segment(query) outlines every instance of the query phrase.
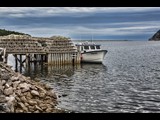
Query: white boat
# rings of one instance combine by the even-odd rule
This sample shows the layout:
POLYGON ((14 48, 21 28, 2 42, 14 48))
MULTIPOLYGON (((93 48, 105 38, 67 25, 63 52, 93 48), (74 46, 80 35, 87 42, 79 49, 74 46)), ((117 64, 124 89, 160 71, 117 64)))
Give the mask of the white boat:
POLYGON ((81 54, 81 62, 97 63, 102 63, 105 56, 107 52, 107 50, 103 50, 101 49, 101 45, 93 43, 94 42, 88 43, 90 42, 83 42, 85 43, 81 43, 75 44, 77 48, 78 52, 82 53, 81 54))

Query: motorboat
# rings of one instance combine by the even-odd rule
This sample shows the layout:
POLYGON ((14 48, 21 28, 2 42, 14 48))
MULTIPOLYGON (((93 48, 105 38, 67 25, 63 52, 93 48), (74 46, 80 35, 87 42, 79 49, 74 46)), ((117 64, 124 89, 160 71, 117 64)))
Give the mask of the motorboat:
POLYGON ((99 44, 94 44, 96 43, 85 41, 87 42, 79 43, 75 44, 76 48, 77 46, 77 51, 80 52, 81 56, 81 62, 94 63, 102 63, 105 56, 108 51, 107 50, 103 50, 101 49, 101 45, 99 44))

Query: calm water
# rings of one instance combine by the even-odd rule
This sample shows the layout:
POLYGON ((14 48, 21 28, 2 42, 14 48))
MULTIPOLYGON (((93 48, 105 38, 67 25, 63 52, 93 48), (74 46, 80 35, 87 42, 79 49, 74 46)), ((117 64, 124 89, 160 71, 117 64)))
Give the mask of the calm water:
POLYGON ((83 64, 79 66, 71 66, 47 67, 43 66, 43 68, 37 67, 35 71, 29 71, 31 72, 24 71, 25 75, 33 77, 41 78, 43 82, 50 84, 54 89, 60 97, 58 107, 66 109, 77 112, 86 113, 86 112, 93 113, 104 113, 113 112, 111 113, 120 112, 138 112, 147 113, 156 112, 160 113, 160 42, 136 41, 119 41, 113 42, 110 41, 106 42, 98 42, 101 44, 103 49, 107 49, 109 51, 105 57, 103 64, 83 64))

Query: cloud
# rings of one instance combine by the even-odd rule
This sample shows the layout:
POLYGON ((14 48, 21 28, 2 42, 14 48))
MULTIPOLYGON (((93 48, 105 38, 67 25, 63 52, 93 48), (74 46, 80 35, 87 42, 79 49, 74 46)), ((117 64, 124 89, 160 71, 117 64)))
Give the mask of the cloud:
POLYGON ((26 33, 34 36, 49 37, 55 35, 60 35, 72 37, 79 39, 80 35, 89 37, 93 34, 96 36, 112 36, 113 38, 121 36, 126 38, 128 36, 142 36, 150 35, 156 32, 160 27, 160 7, 0 7, 0 28, 4 28, 9 30, 13 30, 26 33))
POLYGON ((81 34, 81 36, 87 36, 89 37, 93 35, 98 36, 113 36, 113 38, 116 36, 131 36, 136 35, 134 36, 143 35, 150 35, 157 31, 160 27, 160 21, 153 21, 149 22, 136 22, 110 23, 106 24, 106 25, 99 23, 86 26, 84 25, 75 25, 77 26, 71 25, 61 25, 53 26, 55 25, 49 26, 35 26, 33 25, 31 29, 31 27, 26 25, 22 26, 23 25, 18 26, 16 25, 8 26, 8 29, 13 30, 16 28, 16 31, 23 32, 29 34, 33 36, 45 37, 49 37, 55 35, 60 35, 70 37, 79 38, 81 34))
POLYGON ((80 17, 85 16, 90 14, 99 13, 117 13, 138 12, 142 12, 153 11, 160 10, 160 8, 158 7, 1 7, 0 10, 0 16, 17 17, 42 17, 57 16, 72 15, 76 17, 80 17), (84 14, 81 14, 82 13, 84 14))

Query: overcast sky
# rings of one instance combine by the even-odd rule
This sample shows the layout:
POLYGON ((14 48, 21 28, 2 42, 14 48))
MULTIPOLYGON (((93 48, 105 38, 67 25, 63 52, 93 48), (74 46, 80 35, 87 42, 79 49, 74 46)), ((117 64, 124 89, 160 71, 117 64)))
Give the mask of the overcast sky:
POLYGON ((147 40, 156 32, 160 29, 160 7, 0 7, 0 28, 3 29, 12 30, 29 34, 33 36, 40 37, 50 37, 56 35, 60 35, 68 37, 72 39, 91 39, 93 35, 93 40, 99 39, 112 40, 147 40))

